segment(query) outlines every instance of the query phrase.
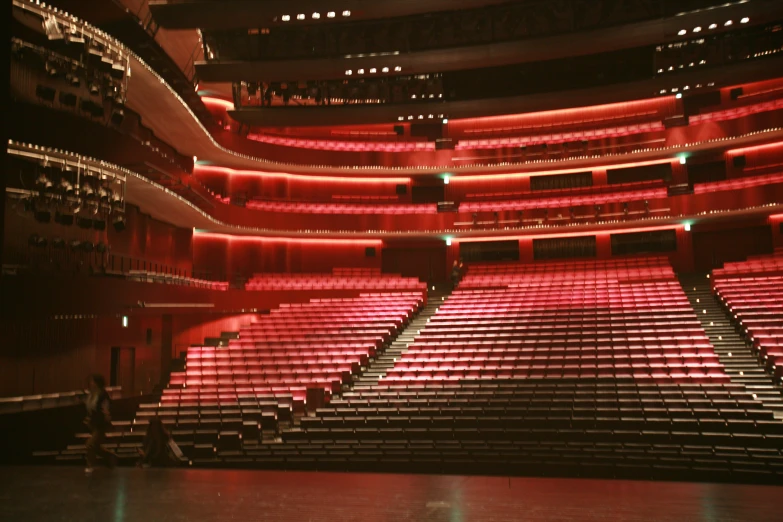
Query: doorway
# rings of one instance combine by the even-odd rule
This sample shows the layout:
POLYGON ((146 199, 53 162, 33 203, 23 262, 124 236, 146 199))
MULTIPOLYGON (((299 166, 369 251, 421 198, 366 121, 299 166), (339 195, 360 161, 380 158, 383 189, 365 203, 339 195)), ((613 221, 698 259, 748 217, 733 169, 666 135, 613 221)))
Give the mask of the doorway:
POLYGON ((135 391, 135 347, 125 347, 113 346, 111 350, 110 386, 121 386, 123 396, 133 395, 135 391))

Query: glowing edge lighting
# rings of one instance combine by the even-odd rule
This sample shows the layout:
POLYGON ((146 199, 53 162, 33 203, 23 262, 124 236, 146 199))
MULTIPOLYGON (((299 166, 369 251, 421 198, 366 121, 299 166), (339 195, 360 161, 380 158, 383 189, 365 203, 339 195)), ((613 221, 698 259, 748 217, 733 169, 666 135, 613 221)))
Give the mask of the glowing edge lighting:
POLYGON ((211 104, 220 106, 225 108, 228 110, 235 110, 235 105, 230 101, 208 96, 201 96, 201 100, 206 104, 211 104))
POLYGON ((232 241, 271 242, 294 243, 331 245, 337 244, 354 245, 363 245, 382 246, 384 240, 378 239, 323 239, 301 238, 251 236, 208 232, 193 229, 193 238, 211 238, 232 241))
POLYGON ((222 167, 210 165, 199 164, 194 166, 194 175, 202 172, 207 175, 208 171, 217 172, 232 176, 269 177, 273 177, 289 179, 300 179, 304 181, 313 182, 321 181, 328 182, 369 183, 394 184, 403 184, 411 182, 411 178, 402 178, 380 177, 379 178, 326 176, 289 173, 246 170, 239 170, 226 167, 222 167))
POLYGON ((591 236, 621 234, 627 233, 671 230, 684 229, 684 224, 669 225, 654 227, 638 227, 623 229, 618 229, 578 232, 569 232, 549 234, 529 235, 497 236, 480 237, 452 238, 452 243, 482 242, 489 241, 502 241, 526 239, 525 240, 591 236))
POLYGON ((669 163, 679 163, 679 158, 665 158, 663 159, 608 165, 592 166, 588 166, 581 168, 573 168, 542 171, 535 171, 519 173, 497 174, 461 175, 452 175, 451 182, 469 181, 499 179, 504 179, 520 177, 525 177, 566 174, 591 171, 612 170, 669 163))
POLYGON ((742 154, 747 152, 766 149, 771 148, 783 147, 783 141, 775 142, 753 146, 751 146, 735 149, 730 149, 726 151, 726 156, 733 156, 738 154, 742 154))

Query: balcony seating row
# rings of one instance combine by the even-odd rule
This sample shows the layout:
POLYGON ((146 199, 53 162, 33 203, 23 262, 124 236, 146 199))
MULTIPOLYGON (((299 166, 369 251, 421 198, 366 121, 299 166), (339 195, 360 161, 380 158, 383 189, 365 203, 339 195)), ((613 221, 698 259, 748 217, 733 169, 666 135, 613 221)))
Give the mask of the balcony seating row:
POLYGON ((168 284, 172 284, 202 288, 213 290, 225 291, 229 289, 229 283, 227 282, 205 280, 164 273, 160 273, 143 270, 129 270, 127 278, 134 281, 168 284))
POLYGON ((715 294, 727 309, 752 345, 760 360, 779 382, 783 382, 783 252, 776 251, 775 255, 753 258, 744 262, 726 263, 723 269, 714 270, 711 277, 715 294))
POLYGON ((304 401, 307 388, 322 388, 328 393, 340 390, 380 347, 390 341, 424 302, 423 289, 411 292, 362 294, 354 298, 313 299, 309 302, 282 306, 256 322, 242 328, 238 339, 231 339, 227 348, 193 347, 188 350, 185 371, 172 374, 169 387, 164 392, 160 402, 183 404, 201 400, 225 404, 236 403, 240 397, 266 397, 291 396, 298 401, 304 401))
POLYGON ((323 214, 340 214, 349 215, 382 214, 402 215, 407 214, 437 214, 437 204, 383 204, 315 203, 296 203, 261 201, 250 200, 246 205, 247 209, 272 212, 323 214))
POLYGON ((783 173, 777 173, 775 174, 761 175, 716 182, 694 184, 694 194, 700 194, 724 191, 730 191, 759 186, 764 186, 772 184, 783 183, 783 173))
POLYGON ((347 141, 316 139, 308 139, 274 136, 252 133, 247 135, 248 139, 259 142, 283 146, 320 150, 345 151, 368 151, 391 152, 435 151, 435 142, 421 141, 347 141))
POLYGON ((422 292, 426 289, 426 285, 415 278, 408 278, 387 274, 382 275, 360 274, 355 275, 305 274, 255 274, 246 284, 246 290, 319 290, 334 289, 357 290, 390 290, 422 292))

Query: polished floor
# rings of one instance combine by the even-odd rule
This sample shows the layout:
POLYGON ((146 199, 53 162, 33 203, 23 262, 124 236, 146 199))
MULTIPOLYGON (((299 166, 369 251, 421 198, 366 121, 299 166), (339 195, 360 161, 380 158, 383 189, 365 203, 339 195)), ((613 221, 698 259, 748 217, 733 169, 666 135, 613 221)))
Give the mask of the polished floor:
POLYGON ((87 478, 78 467, 0 467, 0 522, 76 521, 143 522, 189 521, 403 522, 532 521, 766 521, 779 520, 783 487, 694 483, 454 476, 210 470, 187 469, 151 470, 123 468, 112 471, 100 469, 87 478))

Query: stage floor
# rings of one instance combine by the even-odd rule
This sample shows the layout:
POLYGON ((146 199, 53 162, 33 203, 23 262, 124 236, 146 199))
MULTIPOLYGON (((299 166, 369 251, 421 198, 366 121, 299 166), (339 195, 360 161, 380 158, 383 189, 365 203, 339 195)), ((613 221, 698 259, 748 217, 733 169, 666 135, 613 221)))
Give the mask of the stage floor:
POLYGON ((112 471, 99 469, 89 478, 78 467, 0 467, 0 522, 78 521, 123 522, 211 521, 381 522, 554 521, 751 521, 758 522, 780 520, 783 487, 692 483, 562 479, 344 473, 284 472, 180 469, 149 470, 122 468, 112 471))

